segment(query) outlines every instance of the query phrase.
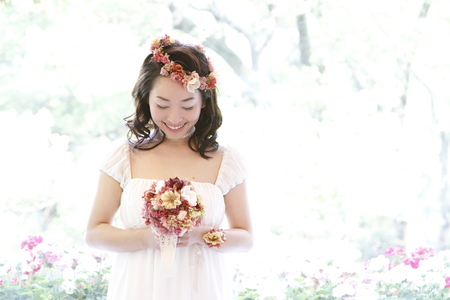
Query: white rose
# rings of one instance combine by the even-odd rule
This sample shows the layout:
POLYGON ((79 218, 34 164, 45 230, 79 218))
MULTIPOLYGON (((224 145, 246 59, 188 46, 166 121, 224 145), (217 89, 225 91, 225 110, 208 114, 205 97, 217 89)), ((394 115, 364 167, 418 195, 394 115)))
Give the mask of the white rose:
POLYGON ((165 186, 165 182, 164 180, 161 180, 157 181, 157 183, 155 187, 155 193, 158 194, 159 194, 162 188, 163 187, 165 186))
POLYGON ((192 190, 190 186, 186 186, 181 189, 181 195, 184 199, 188 201, 190 206, 196 206, 197 204, 197 194, 192 190))
POLYGON ((189 92, 194 93, 196 89, 198 89, 200 86, 200 82, 198 72, 197 74, 194 70, 191 74, 191 80, 188 82, 186 87, 189 92))

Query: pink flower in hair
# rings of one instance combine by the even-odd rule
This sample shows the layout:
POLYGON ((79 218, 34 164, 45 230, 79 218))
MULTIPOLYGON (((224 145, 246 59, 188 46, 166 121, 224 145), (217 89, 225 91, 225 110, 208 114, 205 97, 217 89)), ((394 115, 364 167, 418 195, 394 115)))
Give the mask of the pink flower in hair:
POLYGON ((204 47, 201 45, 194 45, 197 49, 204 53, 205 51, 204 47))
POLYGON ((172 72, 182 73, 183 74, 185 73, 182 66, 180 64, 172 62, 170 62, 171 64, 172 72))
MULTIPOLYGON (((163 37, 153 40, 150 48, 153 55, 152 60, 165 64, 161 67, 160 74, 163 76, 170 76, 171 79, 179 83, 190 92, 194 92, 197 89, 205 90, 206 89, 216 89, 216 79, 214 73, 214 68, 209 58, 207 59, 208 61, 209 74, 204 77, 200 77, 196 71, 186 72, 181 65, 170 60, 170 56, 164 52, 164 48, 178 42, 178 40, 171 39, 166 33, 163 37)), ((192 45, 204 53, 204 46, 199 45, 192 45)))
POLYGON ((165 64, 161 69, 160 74, 163 76, 169 76, 171 72, 171 66, 169 64, 165 64))
POLYGON ((208 63, 208 67, 211 73, 212 72, 215 70, 215 69, 210 58, 207 59, 208 63))
POLYGON ((216 77, 214 76, 215 74, 213 71, 207 78, 207 84, 206 89, 214 89, 216 87, 217 81, 216 77))
POLYGON ((176 43, 179 41, 175 39, 171 39, 169 35, 165 34, 163 38, 162 37, 160 44, 161 42, 161 45, 166 47, 174 43, 176 43))
POLYGON ((170 74, 170 78, 174 81, 178 82, 185 87, 184 75, 182 73, 174 72, 170 74))
POLYGON ((155 50, 153 58, 155 61, 164 63, 166 64, 170 62, 169 57, 169 55, 157 49, 158 50, 155 50))
POLYGON ((199 78, 200 84, 199 89, 202 90, 204 90, 206 88, 207 84, 207 82, 206 77, 201 77, 199 78))

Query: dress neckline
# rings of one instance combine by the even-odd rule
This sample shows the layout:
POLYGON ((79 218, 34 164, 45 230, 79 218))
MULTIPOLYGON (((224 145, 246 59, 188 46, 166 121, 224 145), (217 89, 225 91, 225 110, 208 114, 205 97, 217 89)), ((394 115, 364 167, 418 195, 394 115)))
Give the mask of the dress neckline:
MULTIPOLYGON (((223 149, 222 157, 217 174, 216 178, 214 183, 206 182, 201 182, 193 180, 188 180, 192 183, 201 184, 206 184, 210 185, 215 186, 217 187, 217 183, 218 183, 221 176, 221 171, 224 164, 224 162, 227 156, 228 151, 228 147, 224 146, 223 145, 224 151, 223 149)), ((130 180, 130 181, 135 180, 140 180, 153 181, 151 182, 157 181, 162 179, 147 178, 135 177, 132 176, 131 163, 130 150, 131 152, 131 145, 128 145, 126 153, 127 159, 128 168, 127 168, 129 173, 128 176, 130 180)))

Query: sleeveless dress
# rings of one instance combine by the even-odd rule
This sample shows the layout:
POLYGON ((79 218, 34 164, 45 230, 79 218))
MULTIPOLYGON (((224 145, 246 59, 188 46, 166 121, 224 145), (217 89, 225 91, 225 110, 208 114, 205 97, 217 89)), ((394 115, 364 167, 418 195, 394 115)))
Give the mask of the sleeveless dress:
MULTIPOLYGON (((222 300, 228 300, 233 298, 231 281, 232 277, 227 275, 227 268, 223 254, 198 244, 194 244, 188 247, 177 248, 175 258, 175 276, 167 278, 160 273, 160 263, 161 251, 154 249, 147 249, 131 252, 115 254, 107 296, 107 300, 222 300)), ((123 190, 119 212, 121 227, 127 229, 147 228, 141 216, 141 212, 143 204, 142 195, 156 179, 131 178, 129 146, 127 141, 116 141, 110 153, 103 162, 100 169, 118 182, 123 190)), ((215 184, 191 181, 197 193, 202 196, 205 212, 203 224, 217 228, 221 227, 225 212, 224 196, 230 189, 243 182, 247 175, 244 162, 238 151, 231 147, 226 147, 222 159, 215 184)))

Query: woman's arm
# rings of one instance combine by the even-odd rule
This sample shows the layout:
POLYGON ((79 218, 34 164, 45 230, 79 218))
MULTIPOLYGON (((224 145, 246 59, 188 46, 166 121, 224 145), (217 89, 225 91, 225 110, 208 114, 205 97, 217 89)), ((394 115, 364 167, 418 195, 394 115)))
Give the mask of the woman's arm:
MULTIPOLYGON (((247 197, 246 186, 245 181, 232 189, 225 195, 226 215, 230 229, 225 229, 227 240, 220 248, 211 248, 220 252, 247 252, 253 247, 253 233, 247 197)), ((180 239, 179 247, 185 247, 195 243, 206 246, 202 236, 212 228, 208 226, 195 227, 191 232, 186 232, 180 239)))
POLYGON ((227 218, 230 229, 225 230, 227 239, 227 241, 217 250, 221 252, 248 252, 253 246, 253 231, 247 195, 246 182, 243 182, 232 189, 225 195, 226 213, 227 218))
POLYGON ((120 201, 122 190, 118 182, 102 171, 100 174, 97 192, 89 219, 85 238, 87 243, 91 247, 112 252, 130 252, 150 248, 157 248, 158 244, 151 229, 150 228, 140 229, 122 229, 112 226, 113 219, 120 206, 120 201))

